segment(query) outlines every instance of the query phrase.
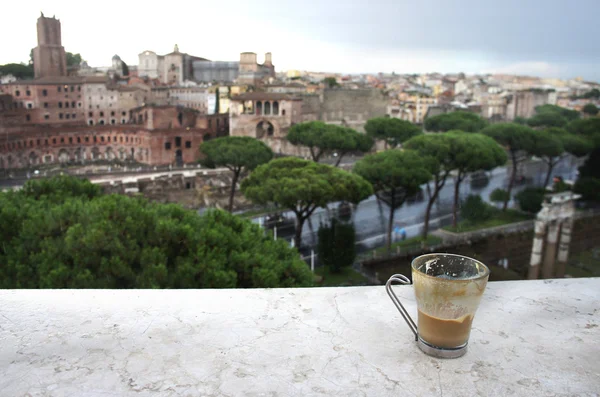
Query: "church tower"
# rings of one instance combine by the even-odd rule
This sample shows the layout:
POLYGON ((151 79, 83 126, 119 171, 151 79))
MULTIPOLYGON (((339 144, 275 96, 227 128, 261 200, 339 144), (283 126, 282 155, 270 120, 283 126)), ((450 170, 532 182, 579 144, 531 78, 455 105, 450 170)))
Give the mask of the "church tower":
POLYGON ((37 28, 38 46, 34 48, 33 56, 34 60, 34 68, 35 78, 67 76, 66 58, 66 54, 61 42, 61 22, 54 17, 50 18, 44 17, 43 12, 37 21, 37 28))

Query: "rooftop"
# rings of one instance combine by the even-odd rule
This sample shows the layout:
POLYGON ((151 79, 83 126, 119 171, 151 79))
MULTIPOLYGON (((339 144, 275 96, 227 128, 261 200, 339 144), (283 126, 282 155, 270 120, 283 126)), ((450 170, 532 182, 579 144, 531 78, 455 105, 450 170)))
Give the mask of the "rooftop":
POLYGON ((239 95, 232 98, 232 100, 242 101, 251 100, 301 100, 301 98, 295 97, 291 95, 287 94, 278 93, 258 92, 251 92, 245 93, 239 95))
MULTIPOLYGON (((600 356, 600 279, 562 279, 558 280, 502 282, 489 283, 474 321, 469 350, 464 357, 452 360, 435 359, 423 354, 416 345, 412 334, 390 301, 383 286, 337 288, 226 290, 4 290, 0 292, 0 395, 171 396, 205 395, 258 396, 368 395, 373 396, 459 396, 472 395, 499 396, 596 395, 600 387, 598 360, 600 356)), ((417 313, 412 286, 397 286, 395 290, 410 314, 417 313)))

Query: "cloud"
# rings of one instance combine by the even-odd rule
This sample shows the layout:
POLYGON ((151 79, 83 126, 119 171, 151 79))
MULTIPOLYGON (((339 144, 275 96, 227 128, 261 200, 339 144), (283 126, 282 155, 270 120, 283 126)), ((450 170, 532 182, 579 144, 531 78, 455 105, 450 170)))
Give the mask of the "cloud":
POLYGON ((485 68, 484 73, 500 74, 515 74, 545 77, 558 77, 563 74, 560 67, 557 65, 542 61, 534 61, 530 62, 523 62, 511 63, 503 66, 486 69, 485 68))

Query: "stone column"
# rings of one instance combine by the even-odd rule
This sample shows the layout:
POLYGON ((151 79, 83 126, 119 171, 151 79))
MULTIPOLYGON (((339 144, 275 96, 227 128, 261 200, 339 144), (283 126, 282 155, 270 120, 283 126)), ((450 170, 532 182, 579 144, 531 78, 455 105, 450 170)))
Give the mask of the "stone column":
POLYGON ((538 214, 538 219, 536 219, 535 224, 535 231, 533 244, 528 275, 528 280, 533 280, 538 278, 539 270, 542 259, 543 242, 544 242, 546 230, 546 221, 542 219, 541 220, 538 214))
POLYGON ((558 237, 560 228, 560 222, 554 220, 549 223, 546 238, 546 245, 544 255, 544 259, 542 271, 542 278, 547 279, 552 278, 554 274, 554 266, 556 257, 558 237))
POLYGON ((566 266, 568 259, 569 248, 571 240, 571 233, 573 222, 572 216, 571 218, 564 220, 561 227, 561 231, 557 261, 555 276, 558 278, 564 277, 565 273, 566 266))

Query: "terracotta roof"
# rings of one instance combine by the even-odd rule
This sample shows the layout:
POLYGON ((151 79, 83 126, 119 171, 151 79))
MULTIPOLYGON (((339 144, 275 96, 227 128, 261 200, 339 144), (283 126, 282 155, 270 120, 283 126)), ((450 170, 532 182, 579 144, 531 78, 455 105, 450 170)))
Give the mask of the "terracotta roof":
POLYGON ((232 100, 244 101, 247 100, 301 100, 301 98, 295 97, 288 94, 275 93, 261 92, 250 92, 248 93, 244 93, 232 98, 232 100))

